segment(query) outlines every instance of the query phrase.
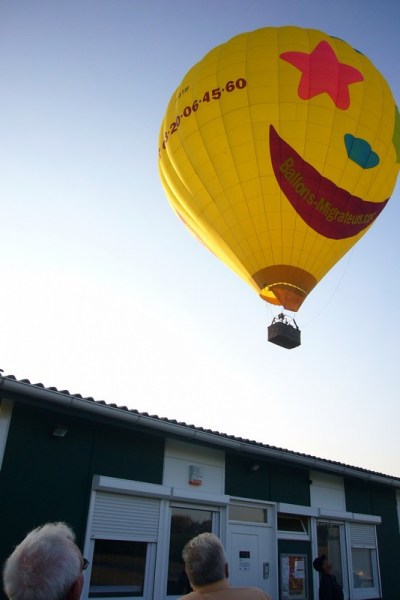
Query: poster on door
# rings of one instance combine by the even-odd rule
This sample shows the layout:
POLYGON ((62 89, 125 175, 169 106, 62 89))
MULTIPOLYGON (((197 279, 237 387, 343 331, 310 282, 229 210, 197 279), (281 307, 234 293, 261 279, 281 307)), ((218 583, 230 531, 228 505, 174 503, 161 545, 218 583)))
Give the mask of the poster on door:
POLYGON ((281 585, 281 600, 287 600, 291 599, 302 600, 307 600, 307 581, 306 577, 307 567, 307 555, 291 554, 281 554, 280 559, 281 585))

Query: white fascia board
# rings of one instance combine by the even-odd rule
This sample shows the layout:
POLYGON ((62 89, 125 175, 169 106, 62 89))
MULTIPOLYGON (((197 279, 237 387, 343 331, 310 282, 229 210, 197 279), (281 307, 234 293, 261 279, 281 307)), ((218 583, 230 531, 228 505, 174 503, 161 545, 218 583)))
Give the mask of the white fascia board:
POLYGON ((334 511, 332 510, 291 504, 285 503, 278 503, 277 506, 278 512, 302 516, 317 517, 322 517, 357 522, 363 523, 378 524, 382 522, 381 516, 339 511, 334 511))
POLYGON ((173 487, 172 490, 171 499, 176 500, 183 500, 192 502, 205 503, 211 505, 229 505, 230 497, 226 495, 209 494, 209 493, 204 494, 197 492, 193 492, 189 490, 180 489, 173 487))
POLYGON ((382 520, 382 516, 373 515, 369 515, 357 513, 353 513, 353 520, 356 522, 361 522, 373 524, 381 524, 382 520))
POLYGON ((183 490, 167 486, 131 480, 122 479, 99 475, 94 475, 93 480, 92 489, 98 491, 104 491, 128 495, 142 496, 156 498, 167 498, 173 500, 185 500, 190 502, 205 503, 215 505, 228 505, 230 499, 227 495, 205 494, 183 490))
POLYGON ((276 502, 272 501, 263 500, 250 498, 246 498, 238 496, 230 496, 230 501, 236 504, 251 506, 258 507, 272 508, 276 508, 277 504, 276 502))
POLYGON ((341 520, 364 523, 376 524, 380 524, 382 520, 380 516, 373 515, 369 515, 358 513, 354 513, 345 511, 336 511, 325 509, 320 508, 318 512, 319 512, 319 517, 327 518, 337 520, 341 520))
POLYGON ((318 508, 318 513, 320 517, 328 517, 333 519, 344 520, 353 520, 353 514, 352 512, 344 511, 337 511, 329 509, 322 508, 318 508))
POLYGON ((278 512, 302 516, 316 517, 320 514, 318 508, 314 507, 305 506, 286 503, 279 502, 277 505, 278 512))
POLYGON ((139 496, 150 496, 154 498, 167 498, 171 497, 171 487, 143 482, 122 479, 99 475, 94 475, 92 489, 99 491, 106 491, 116 493, 139 496))

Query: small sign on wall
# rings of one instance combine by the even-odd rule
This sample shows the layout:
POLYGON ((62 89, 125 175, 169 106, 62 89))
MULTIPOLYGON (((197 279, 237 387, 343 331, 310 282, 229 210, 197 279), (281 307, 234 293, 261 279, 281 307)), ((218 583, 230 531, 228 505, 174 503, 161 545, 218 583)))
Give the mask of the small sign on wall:
POLYGON ((189 485, 196 486, 200 486, 202 485, 203 477, 203 469, 201 466, 191 465, 189 467, 189 485))

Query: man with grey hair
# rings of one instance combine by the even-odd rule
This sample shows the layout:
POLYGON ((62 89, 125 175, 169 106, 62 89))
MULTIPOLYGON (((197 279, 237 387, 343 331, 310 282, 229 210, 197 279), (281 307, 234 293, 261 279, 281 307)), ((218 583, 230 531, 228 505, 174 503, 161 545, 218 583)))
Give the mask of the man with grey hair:
POLYGON ((82 571, 87 567, 88 563, 83 557, 75 542, 75 534, 64 522, 46 524, 31 531, 15 549, 5 563, 3 574, 4 591, 9 600, 79 600, 83 585, 83 576, 82 571))
POLYGON ((185 545, 182 554, 185 565, 185 570, 191 585, 194 591, 182 597, 186 600, 219 600, 271 600, 271 598, 260 589, 255 587, 231 587, 228 582, 229 572, 225 553, 221 541, 212 533, 202 533, 194 538, 185 545))

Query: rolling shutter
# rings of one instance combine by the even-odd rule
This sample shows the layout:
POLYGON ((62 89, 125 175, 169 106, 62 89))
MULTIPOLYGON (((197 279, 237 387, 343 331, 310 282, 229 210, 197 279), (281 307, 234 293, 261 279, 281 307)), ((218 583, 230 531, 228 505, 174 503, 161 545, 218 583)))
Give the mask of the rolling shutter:
POLYGON ((93 518, 91 532, 91 537, 95 538, 129 540, 144 541, 150 542, 157 541, 159 521, 160 500, 151 498, 137 497, 129 495, 116 494, 105 492, 96 492, 93 518))
POLYGON ((374 548, 376 547, 375 525, 355 523, 350 523, 350 538, 351 546, 374 548))

